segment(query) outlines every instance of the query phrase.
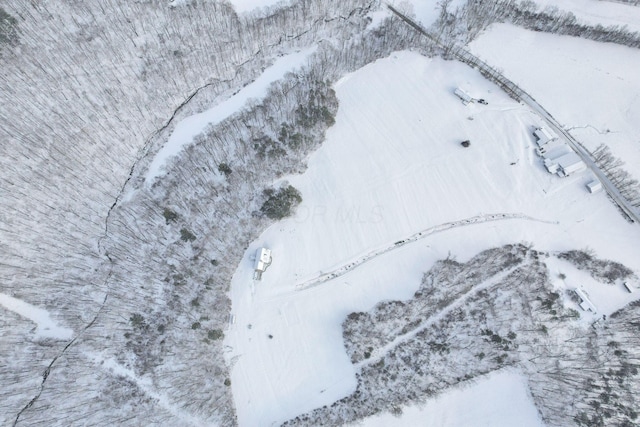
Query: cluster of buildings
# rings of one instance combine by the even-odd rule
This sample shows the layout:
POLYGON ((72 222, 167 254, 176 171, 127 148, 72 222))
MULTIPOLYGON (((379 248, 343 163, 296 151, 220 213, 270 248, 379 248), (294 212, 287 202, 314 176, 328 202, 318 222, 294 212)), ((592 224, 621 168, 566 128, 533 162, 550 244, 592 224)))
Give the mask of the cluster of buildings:
POLYGON ((552 132, 545 128, 541 127, 535 129, 533 133, 536 140, 536 153, 543 158, 543 162, 545 167, 549 173, 556 174, 562 177, 566 177, 577 172, 580 172, 586 169, 586 165, 581 159, 567 144, 563 142, 552 132))
MULTIPOLYGON (((566 177, 585 170, 586 166, 578 154, 567 144, 559 139, 558 136, 551 131, 543 127, 539 127, 534 130, 533 134, 536 140, 536 153, 543 158, 543 163, 546 169, 549 173, 556 174, 561 177, 566 177)), ((586 188, 591 194, 602 190, 602 185, 599 180, 594 179, 586 184, 586 188)))

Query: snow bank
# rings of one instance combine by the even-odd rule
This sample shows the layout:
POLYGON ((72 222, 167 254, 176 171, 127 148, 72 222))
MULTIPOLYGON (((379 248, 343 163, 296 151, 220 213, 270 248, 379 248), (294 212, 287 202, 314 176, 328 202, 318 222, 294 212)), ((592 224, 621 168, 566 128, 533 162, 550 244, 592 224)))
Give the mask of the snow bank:
POLYGON ((179 154, 184 146, 191 143, 195 137, 203 132, 208 126, 212 126, 227 118, 242 108, 249 99, 255 98, 259 99, 265 96, 271 83, 280 79, 287 73, 303 65, 310 54, 314 52, 316 47, 314 47, 284 56, 275 61, 273 65, 267 68, 257 79, 233 96, 217 105, 201 113, 190 116, 184 119, 177 124, 169 139, 155 156, 145 176, 146 185, 151 185, 155 179, 163 173, 169 159, 179 154))
POLYGON ((26 302, 2 293, 0 293, 0 305, 6 309, 15 313, 20 316, 28 319, 36 324, 36 329, 35 333, 37 337, 44 338, 50 338, 62 340, 68 340, 72 338, 74 331, 68 328, 62 327, 56 324, 48 311, 34 306, 26 302))
POLYGON ((506 370, 490 374, 462 387, 454 389, 428 402, 423 406, 412 406, 404 408, 402 415, 384 414, 365 419, 361 425, 365 427, 420 426, 457 427, 481 427, 504 426, 539 427, 544 425, 529 393, 526 379, 516 371, 506 370))
POLYGON ((546 173, 534 151, 532 128, 542 122, 533 112, 515 102, 475 71, 460 63, 426 58, 411 52, 400 52, 367 66, 343 78, 335 86, 340 103, 335 125, 328 131, 324 145, 310 157, 304 175, 285 177, 302 192, 303 200, 294 217, 276 223, 250 245, 230 284, 235 322, 226 333, 233 392, 240 426, 270 425, 333 402, 356 390, 355 370, 344 350, 341 323, 351 311, 366 311, 383 299, 409 299, 434 261, 452 255, 462 261, 487 248, 515 242, 533 242, 537 249, 566 250, 591 246, 601 256, 640 269, 640 228, 626 223, 603 193, 590 195, 583 186, 587 178, 580 173, 564 179, 546 173), (352 259, 436 226, 468 218, 504 213, 520 213, 549 222, 518 218, 453 227, 372 258, 363 265, 335 279, 304 290, 296 290, 299 283, 349 264, 352 259), (273 263, 258 282, 253 282, 252 259, 258 246, 272 249, 273 263), (476 98, 485 98, 490 105, 463 105, 453 92, 459 86, 476 98), (462 140, 472 140, 469 149, 459 145, 462 140))

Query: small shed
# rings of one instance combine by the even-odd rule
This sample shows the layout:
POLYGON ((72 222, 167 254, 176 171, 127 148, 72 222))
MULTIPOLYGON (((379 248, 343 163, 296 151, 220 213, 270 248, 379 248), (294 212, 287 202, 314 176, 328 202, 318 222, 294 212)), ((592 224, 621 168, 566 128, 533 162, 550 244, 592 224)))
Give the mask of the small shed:
POLYGON ((600 181, 596 179, 586 184, 586 186, 590 193, 594 193, 598 192, 602 190, 602 185, 600 181))
POLYGON ((574 291, 581 301, 579 305, 582 310, 586 311, 590 311, 596 314, 597 310, 595 306, 589 299, 585 292, 581 289, 577 287, 574 291))
POLYGON ((541 147, 546 144, 558 138, 555 134, 543 127, 535 129, 533 133, 536 138, 536 142, 539 147, 541 147))
POLYGON ((586 169, 586 166, 579 156, 574 152, 572 151, 554 160, 554 162, 558 164, 559 168, 558 173, 561 177, 566 177, 572 174, 586 169))
POLYGON ((473 98, 467 93, 461 89, 457 87, 454 91, 454 94, 459 97, 462 101, 464 105, 467 105, 473 101, 473 98))
POLYGON ((266 248, 261 248, 256 251, 254 266, 254 280, 261 280, 262 273, 264 273, 272 261, 271 250, 266 248))
POLYGON ((558 172, 559 166, 555 161, 551 160, 552 159, 545 158, 544 161, 544 165, 548 172, 552 174, 554 174, 558 172))
POLYGON ((633 293, 634 291, 634 287, 633 289, 632 285, 625 281, 623 284, 624 288, 628 291, 626 292, 633 293))

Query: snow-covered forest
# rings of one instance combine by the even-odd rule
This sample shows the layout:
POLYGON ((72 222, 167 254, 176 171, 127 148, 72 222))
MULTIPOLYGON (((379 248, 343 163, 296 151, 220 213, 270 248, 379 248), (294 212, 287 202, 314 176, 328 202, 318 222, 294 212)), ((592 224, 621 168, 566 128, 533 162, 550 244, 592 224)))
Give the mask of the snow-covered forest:
MULTIPOLYGON (((434 2, 435 20, 424 25, 437 37, 431 41, 375 0, 299 0, 239 11, 227 0, 65 2, 8 0, 0 6, 0 314, 0 425, 238 425, 238 395, 231 378, 238 356, 225 340, 234 322, 231 285, 250 248, 263 232, 293 214, 306 197, 289 180, 306 172, 309 157, 323 145, 342 108, 335 89, 343 77, 396 52, 409 50, 426 57, 450 57, 450 47, 469 44, 496 22, 638 49, 640 36, 634 29, 583 22, 569 11, 540 6, 530 1, 434 2), (209 113, 218 118, 184 133, 180 123, 209 113), (171 145, 179 135, 186 135, 177 147, 171 145)), ((555 289, 546 260, 570 263, 606 287, 639 280, 633 268, 574 247, 551 253, 519 243, 483 251, 465 263, 451 258, 418 266, 425 274, 412 300, 383 302, 368 311, 350 313, 342 325, 346 353, 357 371, 357 390, 333 404, 292 418, 285 425, 338 425, 381 412, 402 413, 402 405, 421 401, 508 365, 524 371, 541 417, 551 425, 633 425, 637 424, 638 303, 628 304, 594 326, 580 314, 573 294, 555 289)), ((603 145, 592 152, 595 161, 629 201, 639 206, 638 173, 603 145)), ((399 2, 397 8, 413 18, 411 2, 399 2)), ((503 216, 525 217, 518 211, 503 216)))
POLYGON ((579 321, 581 316, 573 290, 561 293, 551 285, 545 260, 550 257, 566 259, 604 279, 601 272, 610 271, 602 286, 631 278, 633 272, 614 262, 601 260, 579 251, 555 254, 541 253, 521 244, 486 250, 463 264, 451 258, 439 261, 424 276, 419 289, 411 300, 383 302, 369 312, 350 313, 342 326, 347 353, 357 368, 358 387, 354 393, 332 405, 298 417, 284 425, 317 425, 325 423, 333 425, 354 421, 382 411, 402 413, 402 407, 409 402, 419 402, 492 371, 517 366, 527 375, 531 391, 544 420, 550 425, 635 425, 638 417, 636 402, 638 392, 637 341, 640 336, 635 325, 639 315, 637 303, 631 304, 592 326, 579 321))

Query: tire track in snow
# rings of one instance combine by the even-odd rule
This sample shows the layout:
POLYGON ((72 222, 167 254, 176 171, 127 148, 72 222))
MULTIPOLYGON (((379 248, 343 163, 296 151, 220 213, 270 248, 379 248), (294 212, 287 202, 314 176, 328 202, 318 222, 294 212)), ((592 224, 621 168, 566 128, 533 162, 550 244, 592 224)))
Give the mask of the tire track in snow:
POLYGON ((553 224, 558 224, 558 222, 548 221, 537 219, 521 213, 497 213, 493 214, 480 215, 464 219, 445 223, 428 228, 396 242, 392 244, 369 252, 356 258, 329 272, 300 283, 296 285, 296 291, 302 291, 317 286, 337 278, 374 259, 380 256, 411 243, 415 242, 431 235, 452 229, 483 223, 515 219, 532 221, 553 224))

